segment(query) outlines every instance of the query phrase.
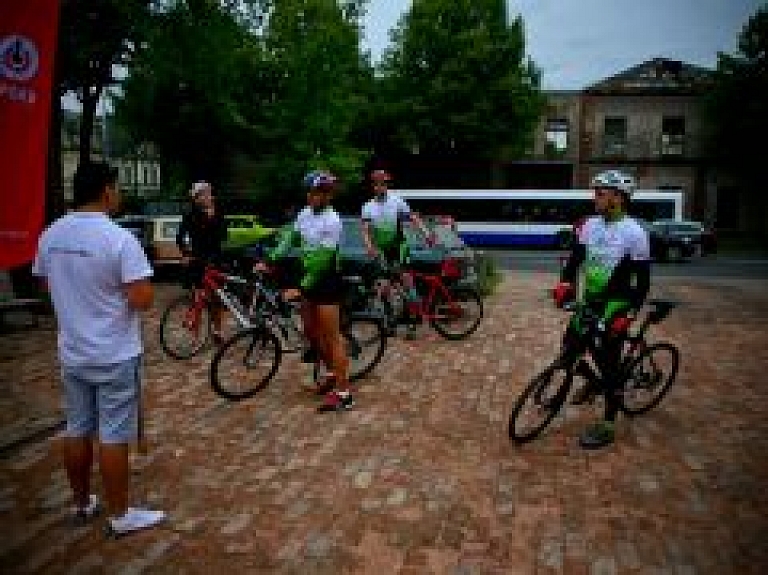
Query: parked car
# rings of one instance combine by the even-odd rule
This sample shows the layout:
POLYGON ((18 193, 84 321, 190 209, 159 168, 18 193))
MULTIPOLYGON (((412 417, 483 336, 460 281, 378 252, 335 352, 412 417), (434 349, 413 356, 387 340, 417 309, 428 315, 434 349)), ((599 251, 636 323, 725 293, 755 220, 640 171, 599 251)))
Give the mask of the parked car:
POLYGON ((714 230, 705 226, 701 223, 696 221, 688 220, 679 221, 675 220, 662 219, 653 221, 654 226, 660 233, 667 234, 676 234, 691 238, 691 242, 694 246, 694 251, 702 255, 711 254, 717 252, 717 242, 714 230))
POLYGON ((124 215, 114 219, 115 223, 128 230, 136 237, 150 261, 154 261, 154 251, 152 243, 152 234, 153 228, 151 218, 141 215, 124 215))
POLYGON ((645 229, 649 236, 650 250, 652 259, 659 261, 681 261, 692 257, 697 251, 694 235, 676 229, 672 227, 668 228, 664 226, 638 218, 636 218, 638 222, 645 229))
POLYGON ((146 216, 148 215, 125 215, 115 219, 115 222, 134 233, 144 248, 149 260, 156 266, 180 263, 182 256, 176 244, 176 238, 181 221, 181 215, 146 216))

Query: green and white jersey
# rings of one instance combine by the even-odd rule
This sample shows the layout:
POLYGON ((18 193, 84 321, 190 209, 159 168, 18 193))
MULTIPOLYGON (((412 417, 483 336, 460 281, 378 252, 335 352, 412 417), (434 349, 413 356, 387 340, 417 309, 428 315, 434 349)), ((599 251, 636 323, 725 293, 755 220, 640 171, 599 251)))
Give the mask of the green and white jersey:
POLYGON ((410 213, 410 209, 407 203, 399 196, 389 192, 384 200, 375 198, 368 201, 362 207, 362 219, 371 223, 374 244, 380 249, 385 250, 392 249, 400 239, 399 234, 401 220, 408 217, 410 213))
POLYGON ((310 289, 323 277, 338 271, 337 255, 342 233, 342 224, 339 215, 330 207, 319 213, 315 213, 308 205, 298 215, 293 225, 286 230, 279 244, 268 257, 272 260, 278 260, 285 256, 291 246, 299 245, 302 271, 302 278, 299 285, 304 289, 310 289))
POLYGON ((646 261, 650 259, 649 239, 647 233, 633 218, 625 216, 619 220, 611 222, 607 221, 601 216, 593 216, 585 222, 579 233, 579 241, 586 247, 586 259, 584 268, 583 297, 587 300, 627 299, 632 287, 628 264, 632 261, 646 261))

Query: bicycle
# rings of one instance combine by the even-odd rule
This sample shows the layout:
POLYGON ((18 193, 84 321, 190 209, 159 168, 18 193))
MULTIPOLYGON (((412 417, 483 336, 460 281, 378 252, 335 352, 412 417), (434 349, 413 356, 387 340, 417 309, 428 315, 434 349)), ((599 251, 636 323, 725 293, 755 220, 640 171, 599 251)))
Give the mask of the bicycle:
MULTIPOLYGON (((252 326, 235 334, 220 346, 213 358, 210 369, 210 379, 213 390, 220 396, 235 401, 249 398, 266 388, 278 370, 284 354, 304 352, 310 347, 303 333, 296 303, 284 301, 277 290, 266 288, 262 282, 257 281, 253 306, 252 326)), ((380 318, 367 312, 356 311, 348 306, 342 306, 341 330, 346 342, 346 351, 350 360, 349 381, 357 381, 368 375, 382 359, 386 347, 387 337, 380 318)), ((347 294, 359 291, 362 280, 359 276, 344 276, 342 280, 347 294)), ((319 363, 314 362, 314 378, 318 377, 319 363)))
POLYGON ((237 275, 226 273, 209 264, 205 268, 201 289, 192 290, 172 300, 163 313, 160 322, 160 343, 165 352, 173 358, 181 360, 188 359, 198 354, 207 346, 212 334, 212 307, 219 303, 229 310, 240 328, 251 327, 251 315, 247 307, 247 303, 250 297, 250 291, 247 279, 237 275))
MULTIPOLYGON (((563 348, 556 360, 533 378, 514 404, 509 419, 508 433, 510 438, 518 443, 525 443, 537 437, 559 412, 569 395, 575 377, 582 377, 587 388, 597 393, 605 389, 604 375, 606 367, 600 352, 602 342, 607 335, 602 320, 585 304, 579 303, 573 306, 572 325, 583 325, 583 344, 580 348, 570 349, 563 348), (530 427, 525 427, 525 409, 530 408, 532 421, 530 427)), ((650 300, 646 305, 650 308, 638 329, 632 334, 627 333, 622 342, 622 354, 617 374, 620 380, 618 393, 621 411, 630 416, 646 413, 658 404, 669 390, 677 375, 679 364, 679 350, 673 343, 663 341, 648 344, 645 337, 650 326, 662 322, 678 304, 665 300, 650 300)))
POLYGON ((382 316, 391 333, 400 324, 409 324, 426 322, 445 339, 452 340, 464 339, 476 331, 483 317, 483 302, 478 292, 474 288, 457 285, 457 281, 461 278, 459 263, 454 259, 449 258, 442 261, 438 273, 430 273, 414 270, 395 270, 382 261, 378 262, 381 277, 370 291, 368 308, 382 316), (414 301, 409 301, 406 285, 414 286, 420 296, 414 301))

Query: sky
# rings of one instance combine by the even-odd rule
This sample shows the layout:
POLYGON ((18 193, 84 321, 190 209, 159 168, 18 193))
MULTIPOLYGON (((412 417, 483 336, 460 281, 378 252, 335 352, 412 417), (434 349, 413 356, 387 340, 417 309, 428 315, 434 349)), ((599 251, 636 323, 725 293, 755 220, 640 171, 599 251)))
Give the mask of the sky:
MULTIPOLYGON (((508 9, 511 16, 521 15, 524 23, 527 53, 542 72, 542 88, 550 90, 578 90, 655 57, 663 57, 711 68, 716 68, 718 52, 737 52, 738 38, 745 23, 765 0, 508 0, 508 9)), ((389 32, 411 4, 411 0, 369 0, 365 26, 364 47, 370 51, 376 63, 389 43, 389 32)))

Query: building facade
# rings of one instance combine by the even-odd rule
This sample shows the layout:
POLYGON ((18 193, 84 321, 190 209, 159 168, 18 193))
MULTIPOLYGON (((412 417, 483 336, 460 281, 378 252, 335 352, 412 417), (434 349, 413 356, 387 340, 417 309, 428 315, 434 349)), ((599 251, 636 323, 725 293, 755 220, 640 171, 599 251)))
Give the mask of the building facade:
POLYGON ((727 193, 728 185, 707 160, 704 145, 704 131, 700 103, 711 76, 708 70, 672 60, 657 58, 641 64, 580 91, 555 91, 547 93, 549 105, 538 127, 533 154, 534 160, 563 175, 560 180, 575 188, 587 188, 592 177, 604 169, 621 169, 635 176, 641 188, 669 189, 682 190, 685 200, 685 216, 713 224, 738 226, 738 221, 718 222, 718 192, 727 193))
MULTIPOLYGON (((144 143, 135 147, 126 146, 120 143, 118 138, 110 138, 108 122, 105 126, 103 118, 95 118, 92 146, 92 154, 94 158, 108 161, 118 169, 120 187, 124 196, 147 199, 156 197, 162 190, 161 166, 158 154, 151 143, 144 143)), ((64 111, 61 124, 61 175, 65 201, 69 204, 72 200, 72 183, 79 159, 79 114, 64 111)))

